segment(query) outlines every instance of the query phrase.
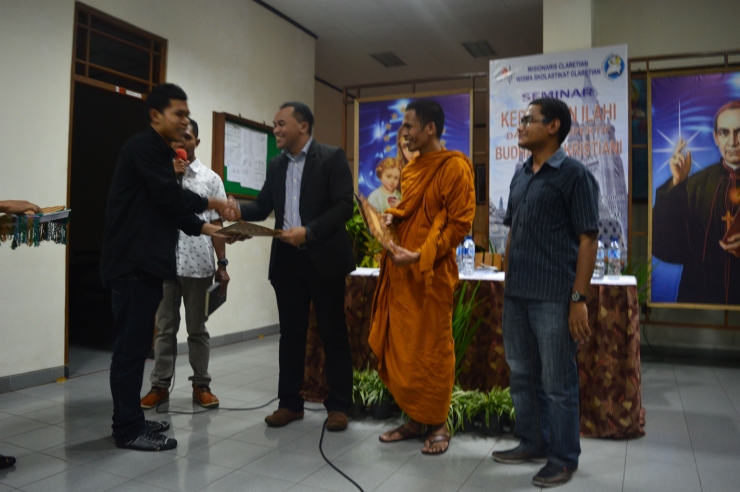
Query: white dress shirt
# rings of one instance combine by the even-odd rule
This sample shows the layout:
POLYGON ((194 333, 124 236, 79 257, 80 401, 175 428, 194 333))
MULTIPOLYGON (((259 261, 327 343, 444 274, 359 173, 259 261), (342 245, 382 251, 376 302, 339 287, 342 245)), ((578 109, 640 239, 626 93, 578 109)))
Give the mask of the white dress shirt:
POLYGON ((309 139, 298 155, 293 155, 287 148, 284 152, 289 160, 286 176, 286 194, 283 230, 287 230, 293 227, 299 227, 302 225, 299 210, 301 188, 302 176, 304 169, 307 153, 313 140, 314 139, 310 138, 309 139))

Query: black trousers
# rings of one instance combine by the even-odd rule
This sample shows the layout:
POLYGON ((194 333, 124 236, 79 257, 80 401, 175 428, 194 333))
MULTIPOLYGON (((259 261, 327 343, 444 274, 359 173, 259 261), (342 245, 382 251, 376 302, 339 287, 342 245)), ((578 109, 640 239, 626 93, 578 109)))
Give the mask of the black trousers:
POLYGON ((152 344, 154 317, 162 296, 163 279, 144 272, 138 271, 115 280, 110 283, 114 324, 114 334, 113 353, 110 374, 110 384, 114 407, 112 428, 116 442, 128 442, 144 432, 145 426, 145 418, 140 403, 145 361, 152 344))
POLYGON ((326 353, 325 370, 330 390, 324 405, 328 411, 347 412, 351 405, 352 381, 352 364, 344 308, 345 278, 329 279, 322 277, 313 265, 307 251, 298 249, 286 243, 279 243, 271 280, 276 294, 280 326, 279 365, 280 369, 278 394, 280 407, 296 412, 302 411, 304 401, 300 394, 304 378, 306 343, 310 306, 313 301, 319 333, 326 353))

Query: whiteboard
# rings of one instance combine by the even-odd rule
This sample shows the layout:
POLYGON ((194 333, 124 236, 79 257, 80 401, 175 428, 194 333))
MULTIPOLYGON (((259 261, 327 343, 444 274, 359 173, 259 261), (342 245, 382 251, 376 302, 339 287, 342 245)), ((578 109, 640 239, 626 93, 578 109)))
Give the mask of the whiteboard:
POLYGON ((244 188, 259 190, 263 187, 266 177, 265 159, 267 154, 268 134, 226 121, 225 125, 224 152, 224 165, 227 169, 229 182, 238 182, 244 188))

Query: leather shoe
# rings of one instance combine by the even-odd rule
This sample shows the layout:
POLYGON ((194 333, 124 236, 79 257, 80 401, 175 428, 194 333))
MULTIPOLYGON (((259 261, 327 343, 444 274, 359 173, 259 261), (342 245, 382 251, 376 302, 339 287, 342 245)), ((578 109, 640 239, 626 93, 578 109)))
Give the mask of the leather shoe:
POLYGON ((193 401, 197 402, 201 406, 207 408, 214 408, 219 406, 219 401, 217 397, 211 392, 210 388, 206 385, 202 385, 198 386, 194 385, 193 388, 193 401))
POLYGON ((330 411, 328 414, 326 429, 331 432, 342 431, 346 429, 348 424, 348 418, 346 414, 342 412, 336 411, 330 411))
POLYGON ((155 407, 161 403, 167 402, 169 399, 169 392, 167 388, 153 386, 147 395, 141 399, 140 406, 144 409, 150 409, 155 407))
POLYGON ((577 466, 573 467, 564 467, 548 462, 533 478, 532 482, 535 486, 544 487, 552 487, 562 485, 568 482, 577 471, 577 466))
POLYGON ((278 408, 274 413, 266 417, 265 421, 269 427, 282 427, 286 425, 295 420, 302 419, 304 416, 304 412, 293 412, 286 408, 278 408))
POLYGON ((538 455, 526 450, 525 448, 520 445, 515 448, 503 451, 493 451, 493 459, 498 462, 508 464, 518 464, 530 461, 542 459, 546 459, 546 455, 538 455))

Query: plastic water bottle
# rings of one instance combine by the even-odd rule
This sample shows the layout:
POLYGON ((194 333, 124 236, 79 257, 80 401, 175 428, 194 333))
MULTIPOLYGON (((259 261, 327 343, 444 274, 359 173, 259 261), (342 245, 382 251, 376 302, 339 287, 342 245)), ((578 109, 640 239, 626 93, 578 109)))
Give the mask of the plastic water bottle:
POLYGON ((463 270, 462 257, 463 244, 459 244, 457 247, 456 252, 456 261, 458 269, 459 274, 462 274, 463 270))
POLYGON ((605 261, 606 253, 604 245, 600 238, 599 238, 596 257, 596 261, 593 274, 593 279, 603 279, 605 274, 605 261))
POLYGON ((619 277, 621 273, 621 253, 618 238, 616 237, 611 237, 611 243, 608 252, 608 256, 607 275, 613 277, 619 277))
POLYGON ((462 275, 473 275, 474 271, 475 244, 473 241, 472 236, 467 236, 463 242, 462 261, 462 275))

